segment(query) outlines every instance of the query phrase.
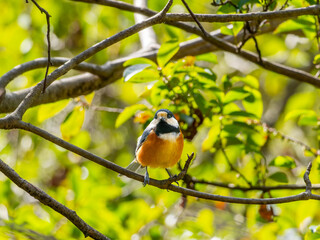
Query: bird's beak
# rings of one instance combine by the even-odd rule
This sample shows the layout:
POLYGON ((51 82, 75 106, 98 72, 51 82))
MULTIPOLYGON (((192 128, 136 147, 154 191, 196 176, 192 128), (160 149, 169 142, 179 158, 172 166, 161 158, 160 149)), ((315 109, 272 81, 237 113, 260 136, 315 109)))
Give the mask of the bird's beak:
POLYGON ((164 117, 160 117, 160 121, 165 121, 165 118, 164 117))

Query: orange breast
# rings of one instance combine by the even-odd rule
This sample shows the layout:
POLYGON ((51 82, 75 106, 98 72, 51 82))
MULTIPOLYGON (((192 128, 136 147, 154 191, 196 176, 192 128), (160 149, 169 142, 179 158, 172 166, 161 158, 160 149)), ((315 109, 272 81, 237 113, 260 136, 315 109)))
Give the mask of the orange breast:
POLYGON ((154 131, 151 131, 146 140, 138 150, 136 154, 136 158, 139 163, 143 166, 147 166, 155 168, 166 168, 174 166, 179 160, 181 156, 183 148, 183 136, 181 131, 176 141, 166 140, 161 139, 156 135, 154 131))

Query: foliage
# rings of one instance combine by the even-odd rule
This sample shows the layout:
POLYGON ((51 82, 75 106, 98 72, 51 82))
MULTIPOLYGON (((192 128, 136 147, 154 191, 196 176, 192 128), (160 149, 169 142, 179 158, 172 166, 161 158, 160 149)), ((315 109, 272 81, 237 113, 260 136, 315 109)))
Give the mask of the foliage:
MULTIPOLYGON (((61 137, 69 142, 122 166, 129 164, 134 157, 136 140, 150 121, 158 108, 169 108, 179 121, 185 138, 185 146, 181 162, 186 161, 186 155, 195 152, 197 156, 188 172, 194 179, 245 187, 277 186, 283 184, 301 184, 308 161, 314 161, 310 178, 313 184, 320 181, 320 160, 318 151, 320 140, 319 107, 319 89, 253 65, 222 51, 177 59, 175 55, 179 50, 179 43, 196 37, 176 28, 161 25, 154 28, 161 45, 155 61, 145 58, 132 58, 126 61, 122 79, 94 93, 70 100, 65 100, 30 108, 22 119, 61 137), (93 111, 99 105, 122 109, 121 113, 109 111, 93 111)), ((57 200, 75 211, 90 225, 112 239, 315 239, 319 239, 320 214, 318 201, 303 201, 269 206, 243 205, 199 200, 148 186, 143 188, 141 184, 105 169, 31 133, 16 130, 0 131, 0 158, 12 166, 21 176, 42 189, 57 200)), ((116 9, 106 12, 105 7, 66 1, 60 2, 41 2, 52 16, 53 33, 52 37, 53 55, 70 57, 84 50, 98 41, 134 24, 133 15, 116 9)), ((83 239, 82 233, 63 217, 51 209, 35 201, 5 177, 0 174, 0 238, 25 239, 83 239)), ((3 64, 0 72, 1 76, 16 65, 45 55, 44 32, 45 27, 44 16, 33 6, 22 1, 6 1, 0 25, 2 32, 0 59, 3 64)), ((311 74, 316 74, 319 61, 317 37, 319 22, 317 16, 301 16, 294 19, 285 19, 270 33, 255 35, 261 55, 296 68, 308 68, 311 74)), ((223 14, 245 12, 257 9, 263 11, 278 10, 287 3, 294 8, 310 6, 313 1, 242 1, 233 0, 228 4, 224 1, 216 1, 216 7, 208 8, 209 1, 189 2, 190 7, 194 12, 223 14)), ((180 182, 181 185, 201 191, 227 196, 251 198, 264 198, 289 196, 302 190, 243 191, 206 184, 180 182)), ((90 59, 92 63, 103 64, 110 60, 134 52, 138 47, 138 36, 134 36, 101 52, 90 59)), ((10 83, 7 90, 14 91, 32 86, 43 78, 45 72, 41 69, 26 73, 10 83)), ((206 24, 207 31, 219 29, 223 35, 236 36, 247 25, 239 22, 206 24)), ((161 179, 168 178, 162 169, 153 169, 149 171, 152 178, 161 179)), ((257 51, 254 39, 250 37, 242 48, 252 51, 257 51)), ((160 1, 150 1, 150 8, 160 10, 164 3, 160 1)), ((176 2, 174 6, 178 10, 183 6, 176 2)), ((176 173, 180 172, 178 166, 172 170, 176 173)))

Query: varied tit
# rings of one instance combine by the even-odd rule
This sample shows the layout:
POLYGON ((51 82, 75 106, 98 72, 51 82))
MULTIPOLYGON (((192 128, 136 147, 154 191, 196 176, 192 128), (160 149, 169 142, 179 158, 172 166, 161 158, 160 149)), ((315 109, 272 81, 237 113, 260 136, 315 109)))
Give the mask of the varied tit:
POLYGON ((141 167, 145 167, 146 171, 144 179, 144 186, 149 183, 149 176, 148 172, 147 167, 158 168, 165 168, 168 173, 170 177, 172 176, 170 172, 167 168, 174 166, 179 160, 181 156, 183 148, 184 143, 183 139, 183 135, 180 129, 178 122, 172 113, 172 112, 166 109, 159 109, 156 113, 153 119, 144 131, 142 135, 138 138, 137 143, 135 154, 135 158, 126 169, 133 171, 137 171, 141 167))

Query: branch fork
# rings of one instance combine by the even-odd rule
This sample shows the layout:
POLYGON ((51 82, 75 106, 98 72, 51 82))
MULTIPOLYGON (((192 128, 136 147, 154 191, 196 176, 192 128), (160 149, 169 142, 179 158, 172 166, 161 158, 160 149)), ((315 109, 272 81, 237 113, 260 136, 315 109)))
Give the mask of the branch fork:
POLYGON ((187 154, 188 158, 184 166, 184 167, 181 172, 177 175, 175 175, 166 180, 163 180, 163 185, 167 187, 164 188, 166 188, 174 182, 177 182, 182 179, 186 176, 187 172, 192 160, 194 157, 194 152, 192 152, 192 154, 190 156, 188 155, 187 154))

